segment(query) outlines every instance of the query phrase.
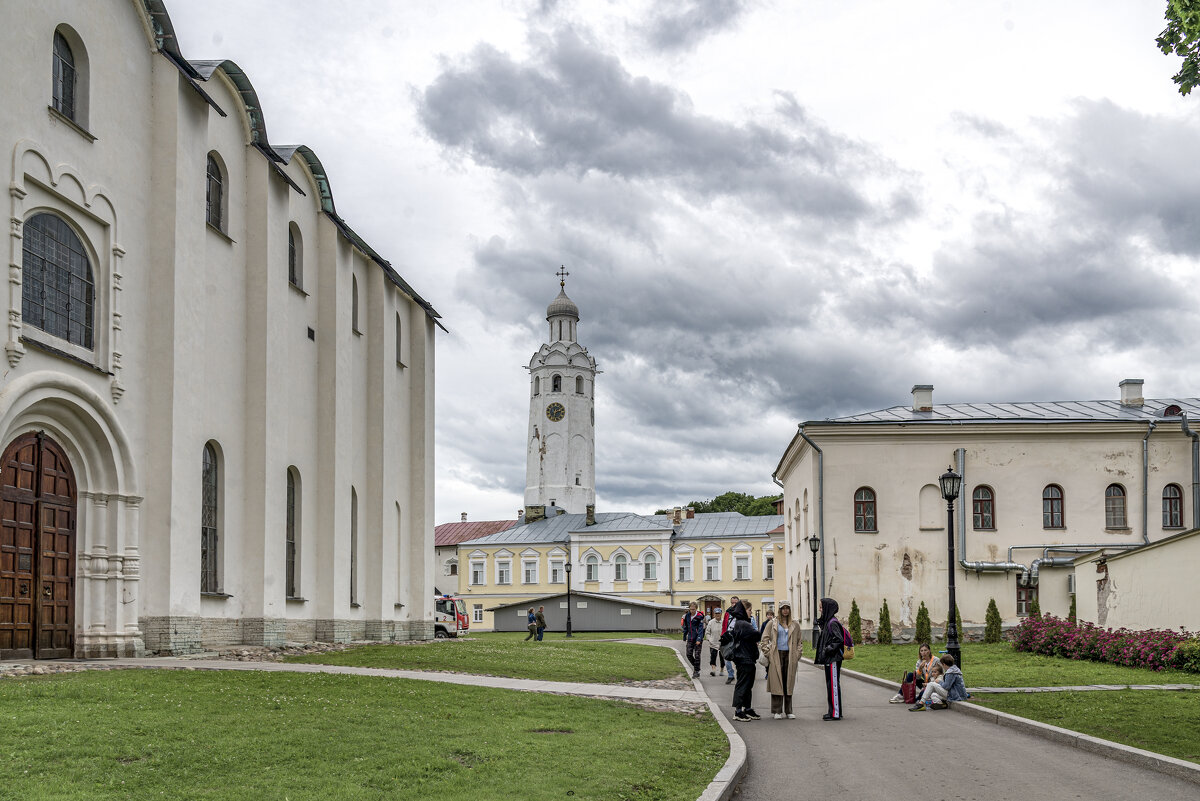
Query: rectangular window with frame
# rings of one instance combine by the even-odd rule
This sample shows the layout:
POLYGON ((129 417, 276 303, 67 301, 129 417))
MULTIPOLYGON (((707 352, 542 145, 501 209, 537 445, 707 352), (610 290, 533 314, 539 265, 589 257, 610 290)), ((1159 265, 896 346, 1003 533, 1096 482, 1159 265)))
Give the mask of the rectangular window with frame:
POLYGON ((735 559, 735 579, 741 581, 749 580, 751 578, 750 573, 749 560, 749 556, 737 556, 735 559))
POLYGON ((720 572, 719 557, 713 556, 705 556, 705 581, 720 581, 720 572))
POLYGON ((678 559, 677 568, 677 573, 678 581, 683 582, 692 582, 692 562, 691 558, 678 559))
POLYGON ((497 562, 497 583, 503 585, 512 583, 511 568, 511 560, 501 560, 497 562))
POLYGON ((486 583, 485 578, 485 561, 473 561, 471 564, 471 585, 483 585, 486 583))
POLYGON ((550 566, 551 577, 550 580, 552 584, 557 584, 564 583, 564 563, 561 561, 551 561, 550 566))
POLYGON ((769 581, 774 579, 774 557, 766 557, 765 564, 765 579, 769 581))
POLYGON ((473 604, 473 622, 479 623, 483 622, 483 616, 484 608, 483 604, 473 604))
POLYGON ((534 584, 538 582, 537 569, 537 562, 534 560, 523 560, 523 583, 528 584, 534 584))
POLYGON ((1016 592, 1016 597, 1017 615, 1020 617, 1025 617, 1029 615, 1031 610, 1032 604, 1038 597, 1037 586, 1032 586, 1026 587, 1018 586, 1016 592))

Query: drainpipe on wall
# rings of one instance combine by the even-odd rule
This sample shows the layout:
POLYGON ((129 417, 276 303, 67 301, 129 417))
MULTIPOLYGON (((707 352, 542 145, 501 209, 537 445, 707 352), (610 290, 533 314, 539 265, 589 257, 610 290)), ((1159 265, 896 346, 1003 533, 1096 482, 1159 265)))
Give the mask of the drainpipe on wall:
POLYGON ((1192 438, 1192 528, 1200 528, 1200 432, 1192 431, 1189 427, 1187 412, 1182 412, 1180 416, 1182 430, 1184 434, 1192 438))
POLYGON ((1142 485, 1143 504, 1142 517, 1142 527, 1143 543, 1148 545, 1150 541, 1148 530, 1148 469, 1149 465, 1148 454, 1148 440, 1157 424, 1154 420, 1148 421, 1148 428, 1142 443, 1142 457, 1143 465, 1142 476, 1143 480, 1142 485))
POLYGON ((1003 562, 971 561, 966 560, 966 510, 967 504, 970 500, 969 491, 965 475, 965 448, 959 447, 955 451, 956 470, 963 479, 963 493, 960 501, 959 510, 958 563, 964 570, 972 570, 977 573, 984 572, 1007 572, 1011 570, 1026 571, 1025 565, 1011 561, 1011 551, 1009 556, 1010 561, 1003 562))
POLYGON ((820 577, 821 597, 825 597, 827 593, 826 574, 826 554, 823 520, 823 450, 804 432, 803 425, 798 428, 800 436, 813 448, 817 455, 818 469, 817 507, 817 533, 821 544, 819 566, 820 577))

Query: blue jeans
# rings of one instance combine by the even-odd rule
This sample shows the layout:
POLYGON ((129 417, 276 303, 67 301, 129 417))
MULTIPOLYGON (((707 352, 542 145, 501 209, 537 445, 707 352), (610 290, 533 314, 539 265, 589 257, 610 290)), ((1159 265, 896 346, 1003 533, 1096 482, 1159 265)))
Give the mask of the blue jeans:
POLYGON ((728 678, 733 679, 735 676, 734 670, 735 670, 733 661, 727 660, 725 662, 725 667, 728 678))
POLYGON ((543 627, 538 627, 536 631, 536 641, 542 641, 545 628, 543 627))

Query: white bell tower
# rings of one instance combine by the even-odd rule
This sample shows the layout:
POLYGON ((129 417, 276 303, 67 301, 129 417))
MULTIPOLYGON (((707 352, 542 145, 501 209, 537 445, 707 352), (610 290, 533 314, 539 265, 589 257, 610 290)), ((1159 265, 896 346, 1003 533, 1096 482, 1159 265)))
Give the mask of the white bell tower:
POLYGON ((560 278, 560 292, 547 308, 548 339, 533 356, 528 367, 530 374, 530 407, 527 446, 527 477, 524 503, 526 507, 555 506, 569 513, 586 513, 595 503, 594 410, 596 362, 577 341, 578 307, 565 293, 566 270, 556 273, 560 278))

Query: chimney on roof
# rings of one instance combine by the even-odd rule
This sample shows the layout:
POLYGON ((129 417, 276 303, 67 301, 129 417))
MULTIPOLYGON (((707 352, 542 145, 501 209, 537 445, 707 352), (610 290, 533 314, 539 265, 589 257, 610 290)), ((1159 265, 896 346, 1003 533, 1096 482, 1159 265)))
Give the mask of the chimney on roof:
POLYGON ((517 513, 517 519, 520 520, 524 517, 525 511, 524 509, 519 509, 517 513))
POLYGON ((1144 404, 1143 379, 1126 379, 1119 382, 1120 394, 1120 402, 1123 407, 1142 407, 1144 404))
POLYGON ((462 511, 461 516, 461 522, 467 522, 467 513, 462 511))
POLYGON ((586 505, 586 515, 585 522, 586 526, 590 526, 595 525, 596 521, 595 516, 595 505, 586 505))
POLYGON ((680 525, 682 518, 682 507, 674 507, 672 514, 673 525, 680 525))
POLYGON ((933 385, 914 385, 911 390, 913 399, 912 408, 913 412, 931 412, 933 409, 933 398, 932 400, 933 389, 933 385))
POLYGON ((695 515, 695 511, 694 507, 687 507, 686 512, 686 519, 694 519, 695 515))
POLYGON ((525 507, 524 519, 526 523, 532 523, 546 518, 546 506, 542 505, 530 505, 525 507))

